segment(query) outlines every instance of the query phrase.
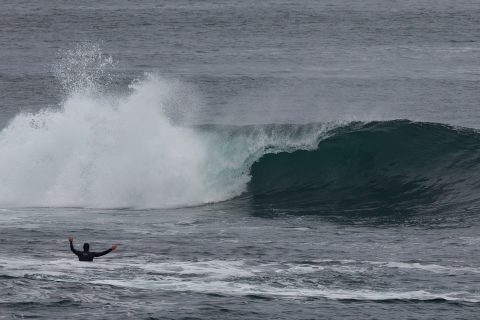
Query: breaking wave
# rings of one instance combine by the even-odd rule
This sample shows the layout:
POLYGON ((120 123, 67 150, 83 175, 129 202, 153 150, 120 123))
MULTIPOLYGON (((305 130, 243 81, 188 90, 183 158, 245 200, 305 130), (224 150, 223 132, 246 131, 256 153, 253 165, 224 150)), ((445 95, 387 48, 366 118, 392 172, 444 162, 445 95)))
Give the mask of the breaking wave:
POLYGON ((261 206, 308 213, 349 212, 390 212, 423 209, 441 210, 477 208, 480 203, 480 134, 475 130, 432 123, 420 123, 403 120, 374 122, 248 125, 240 126, 216 125, 188 125, 181 121, 182 117, 197 101, 195 94, 184 84, 151 74, 133 82, 121 94, 113 94, 100 85, 103 80, 112 78, 106 70, 114 64, 111 58, 103 56, 98 48, 84 45, 65 54, 55 71, 67 94, 58 108, 45 109, 34 114, 18 114, 0 134, 0 206, 52 206, 156 208, 191 206, 238 198, 261 206))

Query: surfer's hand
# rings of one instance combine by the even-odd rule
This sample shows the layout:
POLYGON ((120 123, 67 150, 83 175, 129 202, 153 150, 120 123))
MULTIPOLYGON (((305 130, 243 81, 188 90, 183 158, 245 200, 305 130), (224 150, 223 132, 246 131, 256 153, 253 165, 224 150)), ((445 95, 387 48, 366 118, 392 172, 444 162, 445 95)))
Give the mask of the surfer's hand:
POLYGON ((73 236, 69 236, 68 238, 70 242, 73 242, 73 238, 74 240, 73 236))
POLYGON ((116 245, 112 245, 112 248, 111 246, 112 251, 115 251, 117 247, 116 245))

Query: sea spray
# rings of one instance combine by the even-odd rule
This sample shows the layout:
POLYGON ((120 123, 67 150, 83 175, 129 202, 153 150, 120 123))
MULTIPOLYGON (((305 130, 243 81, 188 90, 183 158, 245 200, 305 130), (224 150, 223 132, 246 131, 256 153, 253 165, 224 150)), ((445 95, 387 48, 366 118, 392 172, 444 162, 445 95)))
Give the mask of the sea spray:
POLYGON ((19 114, 0 133, 0 206, 54 206, 156 208, 191 206, 227 200, 240 195, 264 207, 317 214, 364 211, 376 213, 414 212, 417 207, 435 211, 450 210, 447 203, 461 209, 478 206, 478 181, 478 133, 472 130, 454 128, 443 125, 400 121, 335 123, 240 125, 189 125, 183 120, 195 107, 197 97, 187 84, 148 73, 120 91, 108 90, 108 79, 113 79, 109 70, 115 64, 95 46, 81 45, 58 62, 56 74, 65 91, 65 98, 59 106, 32 114, 19 114))
MULTIPOLYGON (((106 98, 85 94, 72 94, 64 103, 60 110, 45 110, 39 113, 18 115, 5 130, 0 133, 0 172, 1 180, 0 198, 2 203, 15 205, 119 207, 126 206, 142 207, 159 206, 173 206, 197 203, 210 200, 205 193, 205 177, 203 170, 206 161, 205 148, 191 129, 172 126, 158 107, 163 98, 162 84, 157 81, 159 89, 154 92, 145 92, 142 82, 137 82, 133 89, 133 93, 126 98, 113 101, 106 98)), ((150 86, 154 79, 150 78, 145 86, 150 86)))
POLYGON ((107 87, 112 82, 114 77, 111 71, 116 67, 116 63, 111 56, 105 55, 98 44, 90 42, 82 42, 71 48, 59 51, 57 61, 53 67, 53 71, 62 88, 64 93, 68 95, 78 92, 94 91, 98 92, 107 87))
POLYGON ((141 79, 135 79, 125 91, 119 94, 108 93, 100 81, 111 76, 105 69, 113 65, 111 58, 105 58, 97 46, 82 45, 74 50, 68 51, 57 67, 56 74, 63 86, 66 97, 59 108, 43 110, 33 114, 18 114, 0 134, 0 204, 4 206, 58 206, 160 208, 186 206, 226 200, 239 195, 247 189, 251 165, 265 153, 316 147, 318 137, 326 131, 323 125, 317 125, 305 131, 300 125, 287 129, 283 126, 263 126, 221 130, 213 126, 208 130, 204 127, 190 127, 180 124, 179 117, 172 116, 185 109, 184 103, 193 104, 195 96, 176 80, 171 81, 154 74, 147 74, 141 79))

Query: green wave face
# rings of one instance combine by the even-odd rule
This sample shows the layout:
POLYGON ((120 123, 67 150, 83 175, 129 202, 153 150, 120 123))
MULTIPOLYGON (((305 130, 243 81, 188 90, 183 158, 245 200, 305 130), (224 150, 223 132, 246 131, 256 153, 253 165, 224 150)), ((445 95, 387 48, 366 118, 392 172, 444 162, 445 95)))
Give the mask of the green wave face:
POLYGON ((390 121, 386 122, 354 123, 333 130, 329 138, 320 141, 316 150, 309 151, 303 150, 266 154, 251 166, 251 179, 246 196, 259 206, 303 214, 380 215, 403 215, 421 212, 438 213, 467 210, 480 205, 480 134, 470 129, 458 129, 445 125, 404 121, 390 121))

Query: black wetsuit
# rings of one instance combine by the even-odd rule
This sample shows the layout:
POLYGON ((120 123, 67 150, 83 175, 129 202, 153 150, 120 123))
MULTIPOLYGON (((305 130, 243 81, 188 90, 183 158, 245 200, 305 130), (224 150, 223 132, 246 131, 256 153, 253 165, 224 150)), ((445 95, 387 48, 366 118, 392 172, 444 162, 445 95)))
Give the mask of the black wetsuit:
POLYGON ((70 248, 72 252, 78 256, 80 262, 81 261, 94 261, 92 260, 96 257, 99 257, 107 254, 111 252, 112 250, 111 248, 100 253, 87 251, 79 251, 73 248, 73 242, 70 242, 70 248))

